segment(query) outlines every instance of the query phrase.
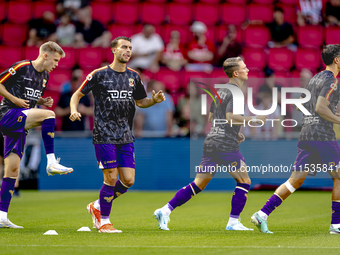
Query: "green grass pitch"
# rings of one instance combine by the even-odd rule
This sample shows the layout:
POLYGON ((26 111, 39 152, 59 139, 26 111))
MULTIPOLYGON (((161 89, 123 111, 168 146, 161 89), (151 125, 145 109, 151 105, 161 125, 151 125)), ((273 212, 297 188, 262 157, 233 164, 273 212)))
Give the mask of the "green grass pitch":
MULTIPOLYGON (((86 205, 98 197, 98 192, 80 192, 76 191, 60 192, 42 192, 22 191, 20 198, 13 198, 9 213, 9 219, 16 224, 24 226, 24 229, 0 229, 0 254, 61 254, 65 255, 86 254, 218 254, 271 254, 340 254, 340 236, 328 234, 331 216, 331 192, 303 192, 297 191, 269 217, 269 229, 274 232, 274 236, 262 234, 256 229, 250 232, 242 232, 224 231, 229 215, 232 192, 203 192, 183 206, 178 208, 172 213, 169 225, 170 231, 162 231, 158 229, 157 222, 152 216, 154 210, 162 206, 173 196, 175 192, 130 192, 114 201, 110 219, 116 228, 123 230, 123 234, 102 234, 93 229, 90 215, 86 212, 86 205), (56 230, 59 236, 46 236, 42 234, 48 230, 56 230), (92 232, 76 232, 81 226, 87 226, 91 228, 92 232)), ((262 206, 273 192, 251 192, 248 197, 248 202, 241 216, 243 224, 248 227, 254 226, 250 223, 250 216, 262 206)))

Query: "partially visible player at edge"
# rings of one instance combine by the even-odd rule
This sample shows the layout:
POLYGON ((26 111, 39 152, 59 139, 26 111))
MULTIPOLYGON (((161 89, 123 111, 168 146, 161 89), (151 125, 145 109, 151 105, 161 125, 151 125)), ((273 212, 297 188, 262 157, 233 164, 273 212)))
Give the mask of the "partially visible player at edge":
POLYGON ((313 171, 313 176, 318 168, 317 164, 321 164, 321 168, 329 170, 329 173, 333 180, 332 205, 332 216, 331 225, 329 229, 329 234, 340 234, 340 176, 338 171, 340 162, 340 148, 336 140, 335 133, 333 129, 333 123, 340 124, 340 119, 338 114, 336 114, 336 109, 340 99, 337 76, 340 70, 340 45, 326 45, 321 54, 323 62, 326 66, 325 70, 318 73, 310 80, 306 87, 311 94, 311 99, 303 105, 312 115, 303 117, 302 122, 302 128, 299 139, 298 146, 298 153, 294 164, 293 171, 290 177, 286 182, 279 186, 260 211, 253 214, 251 220, 262 233, 274 233, 268 230, 267 219, 274 209, 280 206, 283 201, 291 194, 302 185, 307 175, 313 171))
MULTIPOLYGON (((222 88, 217 91, 222 101, 221 105, 216 95, 215 98, 218 103, 216 107, 212 102, 209 115, 209 122, 213 123, 214 119, 225 119, 234 124, 216 124, 211 130, 204 142, 202 159, 200 165, 202 171, 198 172, 194 181, 188 185, 179 190, 171 200, 162 208, 155 210, 154 215, 158 221, 160 230, 169 230, 168 225, 170 219, 169 215, 175 208, 184 204, 204 189, 213 177, 216 172, 205 172, 209 166, 223 165, 226 167, 233 167, 236 171, 228 173, 237 181, 233 197, 231 203, 231 211, 226 230, 253 230, 246 227, 239 221, 239 217, 246 203, 247 197, 251 182, 247 172, 245 162, 243 157, 239 150, 239 144, 245 140, 244 135, 240 132, 240 126, 251 121, 259 123, 266 123, 267 116, 256 116, 256 117, 237 115, 233 114, 233 96, 229 89, 222 88)), ((228 85, 230 85, 241 88, 246 80, 248 80, 248 70, 246 65, 240 57, 226 59, 223 65, 224 72, 230 79, 228 85)))
POLYGON ((38 109, 33 109, 37 105, 43 105, 47 107, 52 107, 53 103, 53 99, 49 97, 45 98, 41 97, 44 93, 49 77, 48 73, 58 66, 59 59, 66 55, 59 45, 53 42, 47 42, 40 46, 38 58, 34 61, 26 60, 18 62, 14 64, 0 75, 0 94, 3 98, 0 107, 0 130, 4 137, 4 158, 5 172, 0 193, 0 228, 23 228, 9 221, 7 217, 8 208, 13 194, 15 182, 18 176, 20 163, 23 153, 27 130, 41 125, 42 136, 47 156, 47 166, 46 170, 48 175, 61 174, 66 174, 74 170, 71 168, 65 167, 59 164, 59 159, 56 159, 54 153, 54 140, 55 114, 52 110, 38 109))
POLYGON ((81 116, 77 109, 80 98, 92 91, 95 102, 94 113, 95 123, 93 131, 93 141, 97 160, 99 167, 103 171, 104 183, 100 191, 99 199, 89 204, 87 208, 92 217, 95 227, 102 233, 121 233, 121 230, 116 230, 111 223, 109 217, 111 210, 113 200, 126 192, 134 183, 135 170, 134 151, 134 137, 132 134, 132 125, 135 112, 135 105, 142 108, 150 107, 165 100, 163 91, 153 92, 152 98, 148 98, 139 75, 135 70, 125 67, 132 53, 131 39, 127 37, 121 36, 114 39, 111 43, 111 50, 114 56, 113 62, 109 65, 95 70, 90 73, 82 84, 72 96, 70 105, 71 109, 70 119, 73 121, 80 120, 81 116), (117 180, 117 172, 119 175, 119 180, 117 180))

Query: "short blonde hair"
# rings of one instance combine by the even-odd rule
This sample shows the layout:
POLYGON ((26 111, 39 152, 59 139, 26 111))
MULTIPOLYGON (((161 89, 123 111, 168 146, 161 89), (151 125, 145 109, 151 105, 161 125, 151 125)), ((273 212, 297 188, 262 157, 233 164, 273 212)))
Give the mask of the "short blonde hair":
POLYGON ((234 58, 229 58, 224 61, 223 66, 224 71, 229 78, 232 78, 233 76, 233 72, 239 68, 239 62, 242 61, 243 61, 241 57, 232 57, 234 58))
POLYGON ((40 53, 45 52, 52 52, 52 53, 56 52, 60 54, 63 59, 65 57, 65 53, 61 47, 56 43, 51 41, 49 41, 45 43, 40 46, 40 53))

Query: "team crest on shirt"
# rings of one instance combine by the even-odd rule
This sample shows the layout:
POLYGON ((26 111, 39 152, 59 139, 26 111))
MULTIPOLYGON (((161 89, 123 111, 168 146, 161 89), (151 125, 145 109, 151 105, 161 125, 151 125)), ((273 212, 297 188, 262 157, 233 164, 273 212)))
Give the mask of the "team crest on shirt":
POLYGON ((134 79, 133 78, 129 78, 129 85, 130 87, 134 87, 134 79))
POLYGON ((43 83, 42 86, 45 87, 46 87, 47 80, 45 79, 43 79, 43 83))

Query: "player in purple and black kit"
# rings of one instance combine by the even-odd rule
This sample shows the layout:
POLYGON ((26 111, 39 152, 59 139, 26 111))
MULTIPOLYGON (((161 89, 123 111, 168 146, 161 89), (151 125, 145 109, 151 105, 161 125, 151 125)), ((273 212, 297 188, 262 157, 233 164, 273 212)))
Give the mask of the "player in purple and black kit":
POLYGON ((310 174, 315 175, 320 169, 329 173, 333 180, 332 207, 332 216, 331 225, 329 229, 329 234, 340 234, 340 176, 338 171, 340 162, 340 147, 335 137, 335 133, 333 129, 333 123, 340 124, 340 119, 338 114, 336 114, 336 109, 340 99, 337 76, 340 70, 340 44, 335 45, 326 45, 321 54, 323 62, 326 66, 326 70, 318 73, 310 80, 306 88, 311 94, 311 99, 303 105, 311 114, 311 116, 304 116, 302 122, 302 128, 299 139, 298 146, 298 153, 294 165, 293 171, 289 179, 276 190, 266 203, 261 210, 253 214, 251 220, 258 228, 263 233, 274 233, 268 230, 267 219, 270 214, 276 208, 291 194, 302 185, 307 175, 310 174))
POLYGON ((15 63, 8 69, 0 74, 0 95, 4 97, 0 106, 0 130, 4 138, 4 158, 5 172, 0 193, 0 228, 22 228, 9 221, 7 217, 8 208, 13 194, 16 179, 19 173, 20 160, 23 154, 27 130, 41 125, 42 136, 47 156, 47 166, 46 170, 48 175, 61 174, 66 174, 74 170, 60 165, 54 154, 54 139, 55 115, 53 111, 42 109, 32 109, 37 105, 43 105, 49 107, 53 106, 53 98, 42 98, 49 78, 49 74, 58 64, 60 58, 66 55, 59 45, 53 42, 47 42, 40 47, 38 59, 32 61, 26 60, 15 63))
MULTIPOLYGON (((239 220, 239 216, 245 205, 251 181, 248 175, 243 157, 239 150, 239 144, 243 142, 245 138, 243 134, 239 132, 242 124, 252 121, 262 124, 266 122, 266 116, 258 116, 254 117, 238 115, 233 114, 233 96, 229 89, 224 88, 217 90, 222 101, 222 105, 212 103, 209 116, 209 123, 217 119, 227 120, 229 124, 231 120, 234 125, 226 124, 217 124, 213 127, 205 140, 203 147, 203 156, 200 165, 202 171, 197 174, 193 182, 179 190, 171 200, 163 207, 154 212, 155 219, 157 219, 159 224, 159 228, 163 230, 169 230, 167 225, 170 220, 169 215, 175 208, 184 204, 204 189, 211 180, 216 172, 204 172, 209 167, 213 167, 217 165, 223 165, 227 168, 232 166, 234 171, 229 172, 231 176, 235 179, 237 183, 231 203, 232 206, 229 220, 225 230, 254 230, 245 227, 239 220)), ((243 84, 248 78, 248 70, 244 62, 239 56, 235 58, 229 58, 224 62, 223 67, 225 73, 230 79, 228 84, 241 88, 243 84)))
POLYGON ((141 80, 139 74, 132 69, 125 67, 131 56, 132 47, 130 38, 121 36, 114 39, 111 43, 111 49, 114 56, 114 60, 112 64, 95 70, 88 75, 86 79, 76 92, 72 96, 70 105, 71 109, 70 119, 73 121, 80 120, 81 114, 76 110, 80 99, 86 94, 92 91, 95 102, 94 113, 95 123, 93 133, 93 141, 98 164, 104 175, 104 183, 100 191, 99 200, 89 204, 87 208, 92 216, 93 222, 97 229, 102 233, 122 233, 114 228, 110 222, 109 217, 111 210, 113 200, 126 192, 133 185, 135 173, 134 146, 133 142, 135 141, 132 131, 132 125, 135 112, 135 105, 142 108, 150 107, 165 100, 163 92, 153 92, 152 98, 148 98, 141 80), (117 171, 119 175, 119 180, 117 180, 117 171))

